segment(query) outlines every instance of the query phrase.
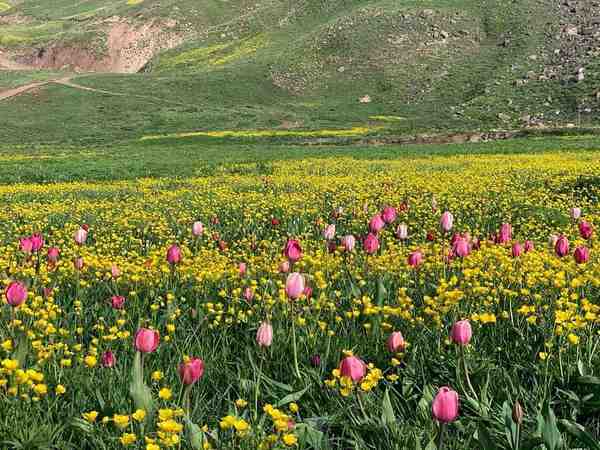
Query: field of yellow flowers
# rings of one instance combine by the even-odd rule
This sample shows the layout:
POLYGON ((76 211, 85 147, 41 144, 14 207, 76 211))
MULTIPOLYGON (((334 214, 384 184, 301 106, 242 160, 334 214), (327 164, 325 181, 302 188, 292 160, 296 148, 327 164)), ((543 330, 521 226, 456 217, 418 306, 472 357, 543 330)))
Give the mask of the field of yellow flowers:
POLYGON ((111 449, 448 449, 600 449, 600 358, 599 354, 600 262, 596 252, 596 228, 600 222, 600 157, 590 151, 503 155, 423 155, 405 159, 378 159, 375 150, 371 159, 333 158, 274 161, 267 176, 246 170, 215 172, 212 176, 34 184, 20 183, 0 186, 0 264, 3 298, 0 310, 0 449, 111 449))

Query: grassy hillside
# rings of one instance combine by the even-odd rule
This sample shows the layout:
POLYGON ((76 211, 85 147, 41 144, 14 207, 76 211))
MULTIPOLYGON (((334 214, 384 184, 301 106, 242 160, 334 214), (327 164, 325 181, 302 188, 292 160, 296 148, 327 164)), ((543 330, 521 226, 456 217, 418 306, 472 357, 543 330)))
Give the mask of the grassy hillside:
POLYGON ((375 1, 342 0, 264 1, 126 1, 50 2, 26 0, 3 14, 7 17, 26 17, 27 21, 0 29, 0 39, 24 29, 20 44, 9 48, 21 51, 32 46, 72 46, 76 44, 102 55, 107 18, 120 16, 134 27, 144 23, 169 20, 182 43, 153 57, 139 74, 92 74, 77 78, 78 84, 115 94, 102 94, 55 85, 0 103, 0 114, 10 119, 0 133, 1 139, 18 141, 34 136, 45 141, 109 141, 161 134, 184 133, 199 130, 368 128, 371 134, 408 133, 499 128, 515 128, 538 123, 550 125, 574 122, 594 126, 597 115, 600 78, 592 59, 583 54, 588 69, 585 80, 575 83, 570 77, 575 69, 569 68, 555 76, 546 76, 555 61, 563 19, 555 3, 547 0, 375 1))

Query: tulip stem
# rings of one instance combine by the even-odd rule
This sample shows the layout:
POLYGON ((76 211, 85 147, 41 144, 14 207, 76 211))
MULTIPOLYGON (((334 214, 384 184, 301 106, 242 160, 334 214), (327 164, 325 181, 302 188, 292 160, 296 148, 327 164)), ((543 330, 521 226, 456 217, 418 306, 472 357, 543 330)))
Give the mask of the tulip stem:
POLYGON ((260 358, 259 371, 256 378, 255 387, 255 414, 254 419, 256 420, 258 417, 258 402, 260 386, 261 379, 262 375, 262 371, 264 358, 262 354, 261 354, 260 358))
POLYGON ((446 429, 446 425, 445 423, 441 423, 437 439, 436 446, 438 450, 440 450, 443 448, 444 440, 446 429))
POLYGON ((471 392, 474 396, 474 398, 478 400, 478 397, 476 392, 471 382, 467 363, 464 349, 464 345, 460 347, 461 357, 465 373, 465 377, 467 382, 467 384, 471 392))
POLYGON ((294 315, 292 315, 292 332, 293 350, 293 354, 295 373, 297 378, 300 379, 301 377, 298 364, 297 347, 296 337, 295 322, 294 315))

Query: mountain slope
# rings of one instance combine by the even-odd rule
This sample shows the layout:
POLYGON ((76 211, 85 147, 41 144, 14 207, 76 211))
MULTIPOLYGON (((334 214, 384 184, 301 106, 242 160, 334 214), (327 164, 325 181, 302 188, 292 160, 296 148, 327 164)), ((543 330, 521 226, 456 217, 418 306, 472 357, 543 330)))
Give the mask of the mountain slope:
POLYGON ((273 128, 314 129, 365 126, 375 134, 510 128, 579 122, 587 126, 596 124, 600 89, 597 58, 600 32, 592 17, 600 17, 600 5, 543 0, 425 1, 372 0, 231 1, 181 0, 41 1, 25 0, 0 16, 8 25, 0 29, 0 47, 15 60, 41 69, 118 72, 111 74, 87 74, 76 81, 81 85, 126 95, 96 95, 55 85, 0 104, 0 113, 11 119, 0 137, 41 135, 46 140, 113 140, 200 130, 273 128), (46 31, 61 28, 59 35, 46 31))

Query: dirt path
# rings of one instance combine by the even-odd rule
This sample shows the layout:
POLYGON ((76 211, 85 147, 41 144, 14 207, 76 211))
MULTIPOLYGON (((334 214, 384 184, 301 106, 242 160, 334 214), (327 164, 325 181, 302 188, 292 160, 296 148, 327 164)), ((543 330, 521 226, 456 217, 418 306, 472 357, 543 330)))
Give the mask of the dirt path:
POLYGON ((43 86, 49 83, 49 81, 42 81, 38 82, 31 83, 11 89, 0 92, 0 101, 14 97, 29 91, 43 86))

